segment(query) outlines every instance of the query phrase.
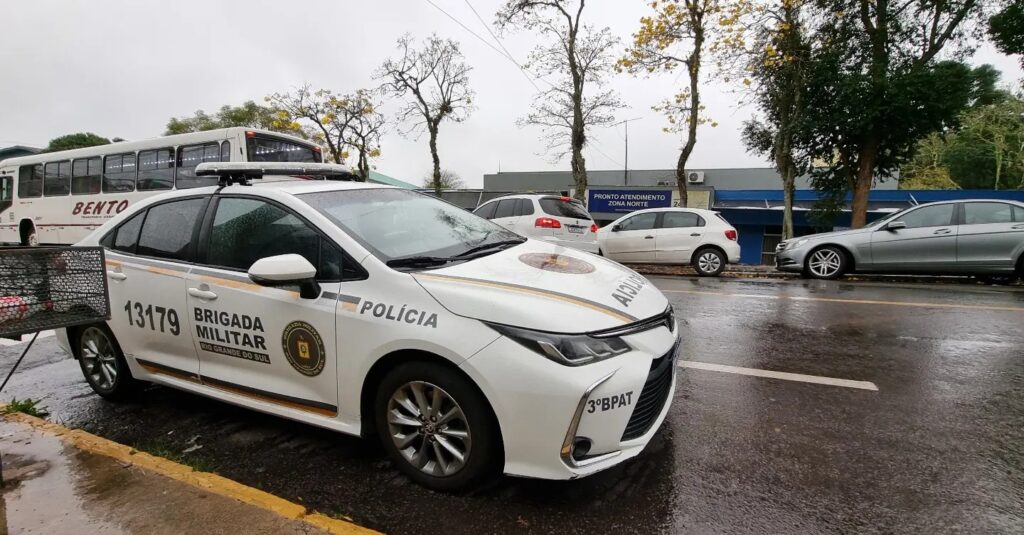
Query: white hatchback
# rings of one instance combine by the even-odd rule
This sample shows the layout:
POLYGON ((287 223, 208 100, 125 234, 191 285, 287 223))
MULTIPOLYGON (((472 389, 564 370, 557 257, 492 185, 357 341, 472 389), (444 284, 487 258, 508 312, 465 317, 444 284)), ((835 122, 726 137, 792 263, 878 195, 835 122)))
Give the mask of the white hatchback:
POLYGON ((581 202, 570 197, 547 195, 525 194, 504 196, 487 202, 479 206, 474 213, 520 235, 596 254, 598 250, 596 235, 598 228, 581 202))
MULTIPOLYGON (((109 399, 128 395, 140 381, 156 383, 349 434, 379 437, 396 466, 416 481, 439 490, 463 489, 499 472, 535 478, 572 479, 604 470, 641 453, 664 419, 674 396, 679 333, 670 303, 648 280, 616 262, 515 234, 455 206, 417 192, 359 182, 300 181, 185 189, 151 197, 126 209, 80 243, 105 247, 112 317, 109 321, 61 330, 57 339, 77 359, 92 390, 109 399)), ((201 171, 268 173, 275 163, 203 163, 201 171)), ((336 166, 281 163, 294 175, 319 175, 336 166)))
POLYGON ((740 258, 740 247, 737 242, 738 236, 736 229, 718 213, 710 210, 675 208, 664 208, 635 211, 598 230, 597 239, 601 254, 618 262, 631 263, 692 264, 699 276, 718 276, 727 263, 738 263, 740 258))

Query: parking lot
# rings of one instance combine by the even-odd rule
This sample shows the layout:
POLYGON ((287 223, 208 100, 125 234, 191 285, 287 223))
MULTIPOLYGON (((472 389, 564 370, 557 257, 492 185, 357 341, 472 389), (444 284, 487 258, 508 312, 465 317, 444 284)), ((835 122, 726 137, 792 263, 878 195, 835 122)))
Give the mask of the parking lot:
MULTIPOLYGON (((327 513, 393 534, 441 530, 453 533, 508 532, 819 532, 824 531, 1013 532, 1024 528, 1024 289, 974 285, 677 278, 650 277, 673 303, 684 337, 675 401, 663 428, 639 458, 580 481, 556 482, 507 478, 474 494, 453 496, 425 490, 398 473, 374 444, 161 387, 149 387, 138 402, 119 405, 100 400, 86 385, 76 363, 63 355, 52 337, 39 340, 3 397, 43 397, 54 421, 211 471, 327 513)), ((4 346, 2 362, 9 365, 23 346, 4 346)))

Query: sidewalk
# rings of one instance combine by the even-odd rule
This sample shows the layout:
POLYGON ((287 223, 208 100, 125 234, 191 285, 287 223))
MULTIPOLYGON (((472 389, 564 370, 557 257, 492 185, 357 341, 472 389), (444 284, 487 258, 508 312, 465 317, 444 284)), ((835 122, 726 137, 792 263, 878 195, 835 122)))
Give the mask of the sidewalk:
MULTIPOLYGON (((197 472, 196 481, 209 481, 208 487, 171 472, 161 474, 165 466, 170 470, 190 469, 78 431, 69 430, 16 413, 0 418, 0 447, 4 483, 0 505, 0 533, 62 535, 139 533, 150 534, 318 534, 362 531, 360 527, 316 514, 306 514, 304 508, 250 488, 252 498, 245 501, 231 497, 231 493, 240 493, 238 488, 223 492, 218 489, 218 476, 197 472), (120 459, 113 453, 123 452, 132 456, 131 460, 120 459), (98 446, 94 449, 88 447, 89 440, 98 446)), ((248 488, 224 479, 237 487, 248 488)))

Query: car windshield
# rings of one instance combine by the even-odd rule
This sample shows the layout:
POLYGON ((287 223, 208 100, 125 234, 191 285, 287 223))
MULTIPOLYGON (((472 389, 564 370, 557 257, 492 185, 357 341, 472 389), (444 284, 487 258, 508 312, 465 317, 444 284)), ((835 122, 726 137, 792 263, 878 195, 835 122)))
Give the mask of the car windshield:
POLYGON ((297 196, 302 200, 327 217, 381 260, 392 265, 398 261, 417 258, 429 258, 438 264, 472 252, 487 252, 489 244, 500 245, 519 243, 525 239, 487 220, 446 202, 409 190, 382 188, 318 192, 297 196))

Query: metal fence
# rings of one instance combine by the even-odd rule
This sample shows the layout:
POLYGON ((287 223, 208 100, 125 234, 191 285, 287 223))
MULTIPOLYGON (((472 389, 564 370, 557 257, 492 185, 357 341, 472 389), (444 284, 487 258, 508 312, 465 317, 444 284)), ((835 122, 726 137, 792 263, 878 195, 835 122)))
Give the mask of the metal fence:
POLYGON ((103 249, 99 247, 25 247, 25 248, 0 248, 0 337, 14 337, 23 334, 96 322, 109 319, 110 313, 103 249))

